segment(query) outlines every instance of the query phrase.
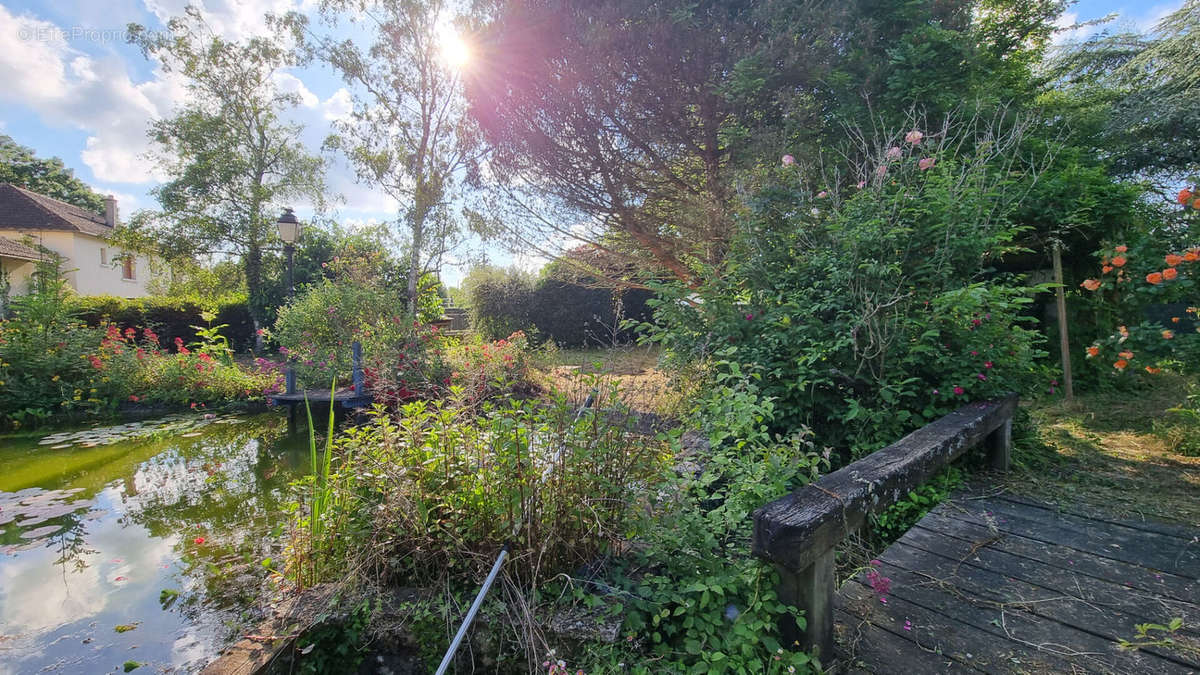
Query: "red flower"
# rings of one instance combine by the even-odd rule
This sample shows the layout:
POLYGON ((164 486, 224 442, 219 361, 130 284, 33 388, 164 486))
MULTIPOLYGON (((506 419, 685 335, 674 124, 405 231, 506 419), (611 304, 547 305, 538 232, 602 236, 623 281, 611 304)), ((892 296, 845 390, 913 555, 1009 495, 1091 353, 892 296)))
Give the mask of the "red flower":
POLYGON ((953 389, 955 395, 961 395, 966 391, 960 386, 955 386, 953 389))
POLYGON ((203 536, 199 536, 194 539, 194 543, 197 545, 201 545, 204 544, 206 540, 203 536))
POLYGON ((1192 200, 1193 194, 1191 190, 1184 188, 1178 194, 1177 199, 1180 204, 1186 206, 1188 202, 1192 200))
POLYGON ((129 400, 133 402, 137 402, 141 399, 136 395, 129 395, 129 400))

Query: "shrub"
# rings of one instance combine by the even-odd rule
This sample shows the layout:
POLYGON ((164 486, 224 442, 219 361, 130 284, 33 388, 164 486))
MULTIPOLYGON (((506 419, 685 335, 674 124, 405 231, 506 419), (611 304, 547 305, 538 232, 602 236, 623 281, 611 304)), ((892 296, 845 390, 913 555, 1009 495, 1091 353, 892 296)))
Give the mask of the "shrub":
POLYGON ((515 270, 503 270, 495 268, 477 268, 471 272, 464 284, 467 294, 473 328, 487 340, 498 340, 519 331, 529 332, 533 329, 533 298, 535 283, 532 277, 515 270))
POLYGON ((334 376, 342 383, 349 383, 352 363, 351 345, 355 340, 362 343, 365 358, 377 371, 386 372, 399 360, 420 359, 419 342, 414 340, 418 325, 403 309, 405 303, 397 294, 370 286, 344 281, 324 280, 315 284, 280 309, 275 325, 267 335, 280 345, 280 352, 296 364, 298 378, 304 386, 328 387, 334 376))
POLYGON ((525 334, 518 331, 503 339, 492 342, 483 342, 478 337, 448 344, 444 347, 444 361, 449 370, 448 383, 461 389, 464 400, 472 404, 500 394, 525 394, 531 391, 528 378, 528 362, 529 345, 525 334))
POLYGON ((75 296, 68 300, 69 310, 81 321, 94 327, 110 323, 117 325, 123 331, 130 328, 151 328, 160 337, 160 348, 169 349, 178 338, 187 344, 199 339, 195 327, 210 324, 201 317, 208 312, 213 315, 211 322, 223 326, 223 334, 236 351, 247 351, 255 342, 255 325, 245 295, 234 294, 212 299, 193 297, 152 297, 128 299, 111 296, 75 296))
POLYGON ((647 329, 678 358, 703 360, 715 357, 761 368, 763 394, 775 399, 779 428, 812 427, 823 442, 846 450, 847 459, 870 452, 973 399, 1049 386, 1051 377, 1038 366, 1041 339, 1024 316, 1030 294, 1017 279, 993 273, 988 263, 1007 252, 1018 231, 1007 219, 1023 190, 1012 172, 1020 136, 970 128, 966 132, 993 139, 972 156, 953 156, 953 128, 905 141, 899 133, 873 151, 871 164, 854 168, 860 183, 805 187, 788 167, 766 177, 767 185, 745 215, 745 233, 724 269, 712 271, 709 282, 697 289, 662 285, 656 315, 660 324, 647 329))
POLYGON ((1127 244, 1110 245, 1097 252, 1099 267, 1095 276, 1080 283, 1083 299, 1096 318, 1102 335, 1086 347, 1083 355, 1098 365, 1098 370, 1116 378, 1131 370, 1143 370, 1155 375, 1164 366, 1194 373, 1200 362, 1200 246, 1174 248, 1165 237, 1142 236, 1127 244))

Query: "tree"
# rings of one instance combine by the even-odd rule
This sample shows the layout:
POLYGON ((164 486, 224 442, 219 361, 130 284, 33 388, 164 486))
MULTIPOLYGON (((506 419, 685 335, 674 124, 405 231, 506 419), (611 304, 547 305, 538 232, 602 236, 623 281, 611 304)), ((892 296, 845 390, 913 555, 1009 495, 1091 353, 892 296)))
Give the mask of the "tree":
POLYGON ((421 276, 439 271, 444 256, 461 242, 464 221, 473 219, 474 214, 464 208, 457 213, 454 206, 462 204, 466 174, 477 171, 478 137, 465 112, 460 73, 444 48, 456 39, 448 28, 453 18, 447 4, 439 0, 381 0, 377 2, 332 0, 322 5, 322 16, 331 27, 347 14, 370 21, 375 39, 365 52, 350 39, 342 40, 314 33, 307 18, 294 12, 282 21, 306 47, 309 54, 329 63, 355 91, 353 110, 347 119, 334 122, 335 133, 326 140, 326 147, 343 152, 355 168, 359 180, 379 189, 399 203, 406 255, 410 263, 406 278, 409 309, 415 313, 421 276))
POLYGON ((1050 74, 1056 85, 1069 91, 1072 117, 1088 135, 1080 134, 1080 140, 1111 161, 1114 171, 1123 176, 1152 176, 1176 187, 1179 180, 1200 170, 1200 108, 1195 104, 1200 94, 1200 9, 1200 0, 1186 0, 1179 9, 1163 18, 1150 34, 1102 32, 1093 38, 1062 50, 1050 64, 1050 74))
POLYGON ((135 23, 129 26, 130 41, 139 46, 147 57, 159 59, 164 70, 178 72, 186 78, 190 100, 171 117, 153 122, 149 132, 158 150, 156 158, 170 179, 153 191, 161 206, 159 213, 144 213, 133 221, 165 254, 191 256, 200 253, 222 253, 240 256, 252 309, 259 323, 269 319, 263 289, 263 254, 274 234, 273 223, 281 207, 295 200, 307 199, 322 208, 324 196, 323 161, 308 154, 298 139, 301 126, 284 121, 282 114, 299 103, 298 94, 279 91, 272 80, 277 73, 295 63, 294 55, 273 38, 256 37, 236 43, 213 34, 196 8, 189 6, 184 16, 171 19, 166 31, 149 31, 135 23))
MULTIPOLYGON (((901 122, 915 106, 938 118, 979 97, 975 109, 993 106, 1011 94, 1030 91, 1031 66, 1047 42, 1061 2, 1001 0, 805 2, 799 3, 522 0, 502 3, 480 39, 485 51, 468 84, 468 99, 493 151, 490 175, 512 198, 517 216, 506 219, 521 248, 566 240, 553 255, 584 242, 612 258, 621 255, 642 270, 642 280, 673 277, 693 287, 728 254, 744 196, 752 191, 746 172, 793 154, 806 169, 823 167, 822 152, 836 157, 856 150, 845 142, 845 127, 877 128, 901 122)), ((628 278, 614 282, 638 286, 628 278)))
POLYGON ((0 183, 9 183, 80 207, 89 211, 100 213, 104 211, 103 197, 94 191, 86 184, 74 177, 73 171, 65 167, 61 159, 54 157, 46 159, 37 158, 33 150, 17 143, 8 135, 0 135, 0 183))

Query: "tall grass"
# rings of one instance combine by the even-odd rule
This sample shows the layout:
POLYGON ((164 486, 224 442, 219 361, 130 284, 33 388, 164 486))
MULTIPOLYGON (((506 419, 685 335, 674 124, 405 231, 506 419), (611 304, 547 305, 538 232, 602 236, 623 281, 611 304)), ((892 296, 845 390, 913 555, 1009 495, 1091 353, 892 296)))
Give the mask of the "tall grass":
POLYGON ((335 422, 334 396, 336 392, 336 377, 332 384, 327 429, 325 435, 323 452, 319 453, 311 406, 306 394, 305 401, 309 442, 311 475, 305 479, 309 484, 307 522, 301 524, 307 526, 304 538, 293 537, 292 563, 296 583, 301 588, 315 584, 322 578, 324 566, 330 561, 329 549, 333 539, 330 534, 337 531, 336 525, 342 521, 339 505, 339 493, 335 485, 336 476, 332 472, 332 460, 334 452, 335 422))

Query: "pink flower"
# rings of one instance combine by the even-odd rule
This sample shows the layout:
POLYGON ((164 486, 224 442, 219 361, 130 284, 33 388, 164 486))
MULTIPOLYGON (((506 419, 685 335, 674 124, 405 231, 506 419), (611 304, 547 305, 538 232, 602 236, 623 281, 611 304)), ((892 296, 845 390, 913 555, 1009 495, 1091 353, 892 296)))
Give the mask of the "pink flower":
POLYGON ((993 366, 993 362, 989 361, 987 361, 983 364, 986 369, 991 369, 993 366))
POLYGON ((885 154, 885 157, 890 160, 895 159, 899 159, 902 155, 902 151, 900 147, 896 146, 891 146, 893 147, 888 148, 885 154))
POLYGON ((753 319, 754 317, 755 316, 751 313, 749 313, 745 315, 745 319, 748 321, 753 319))
POLYGON ((983 373, 979 373, 978 375, 977 373, 977 378, 981 381, 985 381, 987 380, 987 376, 983 373))
POLYGON ((955 386, 953 390, 955 395, 961 395, 965 393, 965 390, 960 386, 955 386))
POLYGON ((822 190, 817 194, 817 198, 824 198, 828 195, 827 191, 822 190))
POLYGON ((860 189, 864 187, 866 185, 866 181, 859 181, 856 185, 856 187, 860 189))
POLYGON ((887 165, 879 165, 875 171, 876 176, 881 178, 886 175, 887 171, 887 165))
POLYGON ((931 157, 927 157, 919 160, 918 164, 918 168, 923 171, 931 168, 936 164, 936 159, 931 157))
POLYGON ((794 164, 795 160, 793 156, 789 154, 784 154, 781 159, 783 166, 790 166, 794 164))
POLYGON ((923 138, 923 134, 919 131, 914 129, 905 135, 905 141, 912 145, 918 145, 923 138))

